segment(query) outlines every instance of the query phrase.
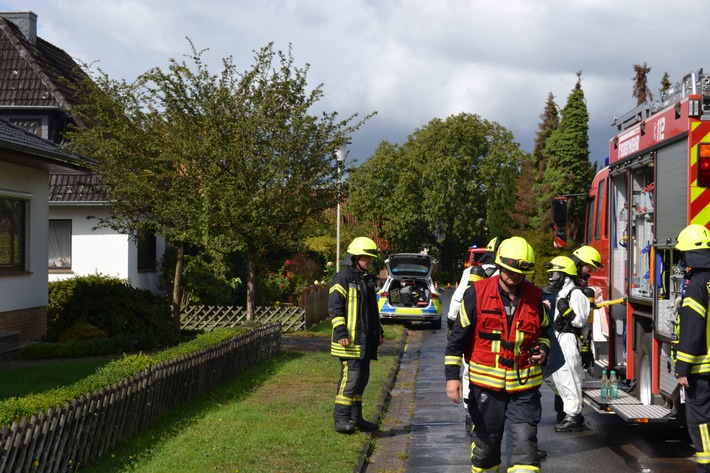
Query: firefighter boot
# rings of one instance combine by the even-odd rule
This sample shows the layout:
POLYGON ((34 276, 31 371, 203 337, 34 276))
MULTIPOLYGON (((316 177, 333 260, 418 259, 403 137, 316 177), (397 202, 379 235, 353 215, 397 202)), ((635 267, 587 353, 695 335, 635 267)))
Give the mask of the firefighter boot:
POLYGON ((557 432, 562 432, 581 431, 583 426, 583 417, 580 415, 566 415, 563 420, 559 423, 555 425, 554 430, 557 432))
POLYGON ((353 426, 358 428, 362 431, 369 432, 377 431, 379 427, 377 423, 366 421, 362 416, 362 402, 353 402, 352 406, 351 413, 350 421, 353 426))
POLYGON ((355 432, 356 428, 350 421, 351 411, 352 413, 351 406, 336 404, 334 410, 334 430, 339 433, 351 433, 355 432))

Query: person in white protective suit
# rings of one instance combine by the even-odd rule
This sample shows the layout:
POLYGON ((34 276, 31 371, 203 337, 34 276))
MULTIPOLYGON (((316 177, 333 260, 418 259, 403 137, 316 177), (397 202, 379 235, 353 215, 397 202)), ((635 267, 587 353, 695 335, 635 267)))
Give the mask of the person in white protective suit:
MULTIPOLYGON (((447 324, 450 330, 455 320, 458 316, 464 293, 474 282, 485 278, 494 275, 498 269, 494 262, 495 260, 495 255, 498 245, 498 239, 497 237, 490 240, 486 247, 486 251, 481 257, 477 265, 471 266, 464 270, 458 286, 452 296, 447 317, 447 324)), ((465 425, 466 431, 470 434, 471 427, 467 404, 469 389, 469 374, 468 365, 464 359, 462 363, 462 377, 463 403, 466 414, 466 421, 465 425)))
POLYGON ((553 327, 564 357, 564 364, 551 375, 557 391, 563 402, 564 418, 553 428, 557 432, 581 431, 583 427, 582 409, 583 405, 582 378, 583 373, 580 346, 580 333, 587 323, 590 312, 590 301, 579 286, 578 272, 575 263, 571 258, 564 256, 559 256, 552 259, 547 266, 547 272, 549 276, 549 289, 557 293, 556 312, 553 327))

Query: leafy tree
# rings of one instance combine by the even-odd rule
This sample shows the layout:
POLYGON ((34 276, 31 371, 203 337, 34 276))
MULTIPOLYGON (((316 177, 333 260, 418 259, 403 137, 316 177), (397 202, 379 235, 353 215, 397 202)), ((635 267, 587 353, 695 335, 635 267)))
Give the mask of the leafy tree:
POLYGON ((373 156, 352 172, 348 180, 350 207, 361 222, 371 222, 378 231, 378 235, 391 243, 394 251, 418 251, 425 248, 440 259, 443 270, 454 270, 454 261, 475 241, 485 245, 489 235, 508 233, 515 200, 514 185, 524 154, 510 132, 495 122, 490 122, 476 115, 462 113, 443 120, 434 118, 424 127, 415 131, 401 147, 384 141, 377 148, 373 156))
POLYGON ((637 106, 653 100, 652 94, 648 85, 647 75, 651 70, 644 61, 644 65, 634 64, 633 67, 635 74, 633 79, 634 83, 632 97, 637 99, 637 106))
MULTIPOLYGON (((548 228, 551 223, 551 214, 552 200, 556 195, 579 194, 586 192, 594 174, 595 168, 589 161, 588 134, 588 126, 589 116, 583 91, 581 85, 581 70, 577 75, 577 83, 567 99, 567 103, 561 111, 561 116, 559 127, 551 133, 545 144, 544 152, 547 156, 544 176, 540 187, 546 191, 540 194, 541 202, 549 203, 541 209, 541 220, 542 228, 548 228)), ((585 199, 575 199, 570 208, 568 233, 572 238, 576 237, 578 229, 583 226, 585 209, 585 199)))
POLYGON ((255 307, 256 274, 259 261, 269 253, 289 246, 309 217, 333 206, 332 195, 336 176, 335 151, 367 118, 353 124, 356 114, 339 121, 335 112, 314 116, 310 111, 323 96, 322 85, 307 91, 308 65, 304 68, 295 67, 292 53, 274 52, 272 43, 255 52, 254 65, 240 73, 230 57, 223 59, 223 70, 218 74, 211 74, 191 41, 190 63, 171 59, 167 71, 155 68, 141 75, 132 83, 112 80, 100 70, 79 90, 83 105, 77 109, 88 128, 76 130, 71 136, 72 145, 80 152, 95 158, 99 162, 94 170, 108 190, 113 209, 113 217, 100 223, 135 235, 141 229, 164 235, 177 250, 173 298, 173 314, 178 319, 184 250, 192 245, 203 249, 218 270, 224 270, 222 262, 225 255, 240 251, 247 257, 247 316, 252 319, 255 307))

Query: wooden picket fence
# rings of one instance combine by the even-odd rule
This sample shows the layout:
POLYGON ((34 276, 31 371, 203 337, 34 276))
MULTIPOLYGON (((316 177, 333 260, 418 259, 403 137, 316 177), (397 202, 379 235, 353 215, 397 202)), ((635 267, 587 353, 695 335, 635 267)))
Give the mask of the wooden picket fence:
POLYGON ((219 344, 176 360, 156 365, 132 377, 36 415, 0 429, 0 472, 23 473, 27 472, 56 473, 75 471, 81 466, 86 465, 110 450, 119 442, 128 439, 141 429, 152 424, 163 415, 178 405, 210 392, 218 385, 234 377, 248 368, 277 354, 281 345, 281 328, 278 322, 234 337, 219 344))
MULTIPOLYGON (((255 309, 254 320, 263 324, 281 322, 282 332, 293 332, 306 330, 327 317, 327 308, 328 286, 323 285, 319 286, 312 286, 303 290, 300 306, 287 305, 273 306, 260 306, 255 309)), ((237 306, 212 306, 197 305, 184 308, 181 314, 181 328, 193 330, 209 331, 222 327, 232 328, 244 323, 247 319, 246 307, 237 306)))

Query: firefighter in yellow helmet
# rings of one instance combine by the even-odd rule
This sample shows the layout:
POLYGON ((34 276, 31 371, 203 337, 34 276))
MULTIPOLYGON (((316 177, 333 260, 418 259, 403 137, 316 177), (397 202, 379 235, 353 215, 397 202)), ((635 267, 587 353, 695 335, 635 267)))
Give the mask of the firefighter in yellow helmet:
POLYGON ((554 428, 556 432, 580 431, 583 427, 582 409, 583 405, 582 378, 583 373, 580 340, 581 331, 587 324, 590 311, 590 301, 579 286, 577 269, 573 260, 566 256, 557 256, 551 260, 547 266, 547 270, 550 290, 557 294, 556 307, 556 313, 553 326, 555 335, 560 347, 565 363, 552 374, 556 390, 562 400, 562 418, 557 417, 559 422, 554 428))
POLYGON ((357 237, 350 243, 342 269, 334 276, 330 288, 328 300, 328 309, 332 325, 331 354, 339 358, 341 367, 334 409, 334 430, 340 433, 351 433, 358 429, 365 431, 374 431, 378 429, 378 424, 364 420, 362 414, 362 395, 369 381, 370 369, 370 361, 377 359, 379 345, 383 342, 384 333, 380 323, 375 290, 376 277, 367 273, 373 261, 378 255, 378 248, 374 241, 366 237, 357 237))
MULTIPOLYGON (((497 267, 494 262, 498 245, 501 240, 497 237, 493 237, 486 246, 486 251, 477 263, 465 269, 462 274, 459 284, 452 296, 449 306, 449 311, 447 315, 447 322, 449 330, 452 328, 455 320, 458 316, 465 290, 472 286, 474 282, 483 279, 492 275, 497 271, 497 267)), ((462 396, 464 408, 467 409, 468 392, 470 384, 468 377, 468 366, 464 358, 461 366, 462 388, 462 396)), ((467 413, 465 420, 465 429, 470 434, 471 424, 470 417, 467 413)))
POLYGON ((474 283, 464 294, 462 307, 448 338, 445 356, 446 391, 449 398, 456 403, 460 403, 462 392, 459 371, 463 354, 469 363, 470 388, 468 406, 473 425, 472 436, 472 472, 496 472, 501 464, 501 442, 506 426, 511 448, 507 450, 509 471, 528 472, 539 471, 540 461, 537 445, 537 427, 541 416, 540 387, 543 381, 541 366, 545 361, 550 349, 549 321, 542 302, 542 290, 524 278, 534 272, 535 256, 532 247, 522 237, 512 237, 501 242, 496 254, 495 262, 499 269, 499 274, 474 283))
POLYGON ((675 371, 679 384, 685 388, 686 419, 690 436, 696 451, 697 472, 710 472, 710 406, 707 401, 710 394, 710 345, 707 316, 710 306, 710 233, 703 225, 691 224, 681 231, 677 238, 676 249, 683 251, 686 266, 690 268, 685 277, 686 284, 679 314, 678 340, 675 352, 675 371))
POLYGON ((588 245, 584 245, 573 252, 571 258, 574 262, 576 266, 580 285, 586 286, 591 273, 604 266, 601 261, 600 253, 594 248, 588 245))

